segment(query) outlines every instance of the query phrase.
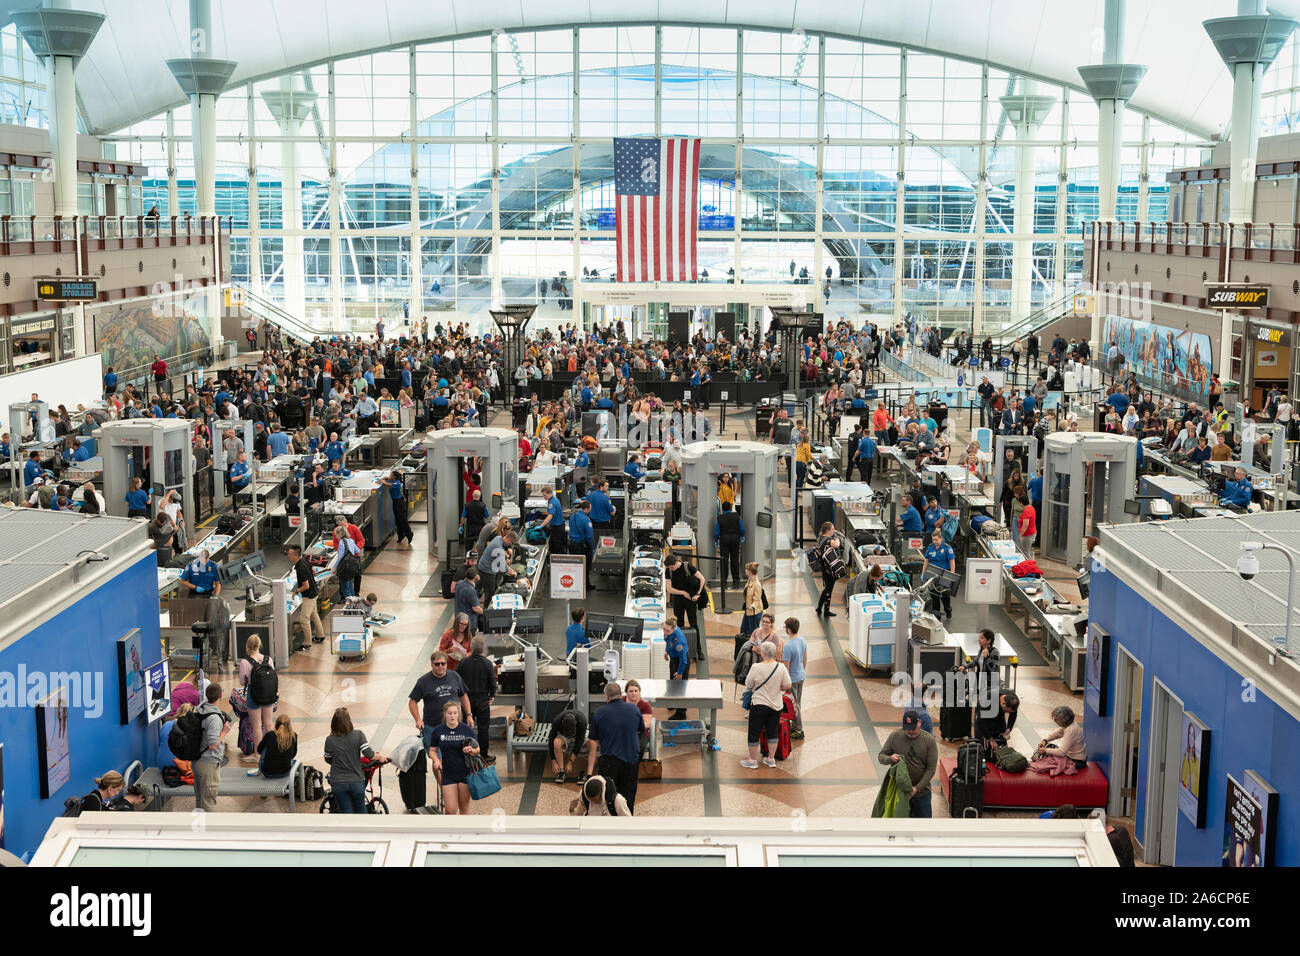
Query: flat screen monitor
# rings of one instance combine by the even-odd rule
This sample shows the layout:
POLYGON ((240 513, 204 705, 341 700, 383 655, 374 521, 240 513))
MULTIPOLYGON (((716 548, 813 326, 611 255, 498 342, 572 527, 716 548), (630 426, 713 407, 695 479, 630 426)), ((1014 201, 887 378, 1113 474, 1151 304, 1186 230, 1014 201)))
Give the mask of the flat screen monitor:
POLYGON ((491 507, 494 513, 500 511, 503 505, 503 498, 502 494, 498 492, 499 493, 493 493, 491 497, 491 507))
POLYGON ((589 612, 586 617, 586 634, 589 641, 601 640, 612 627, 611 639, 615 640, 636 642, 642 640, 643 622, 640 618, 589 612))
POLYGON ((1141 502, 1134 500, 1126 500, 1123 505, 1125 514, 1132 516, 1141 516, 1141 502))
POLYGON ((771 528, 773 525, 773 516, 771 512, 767 511, 758 511, 755 517, 756 523, 759 528, 771 528))
POLYGON ((544 629, 544 612, 540 609, 488 609, 481 616, 482 628, 485 632, 498 633, 508 633, 513 623, 517 634, 528 633, 541 633, 544 629))
POLYGON ((228 562, 219 568, 219 574, 224 585, 235 585, 243 583, 253 575, 258 574, 266 567, 265 553, 259 550, 243 558, 228 562))

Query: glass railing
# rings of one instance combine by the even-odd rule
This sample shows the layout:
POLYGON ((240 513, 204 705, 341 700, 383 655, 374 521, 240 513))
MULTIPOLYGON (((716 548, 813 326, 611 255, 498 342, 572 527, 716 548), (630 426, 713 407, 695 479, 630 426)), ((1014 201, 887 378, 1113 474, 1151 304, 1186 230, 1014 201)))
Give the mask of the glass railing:
POLYGON ((1300 224, 1248 223, 1240 224, 1222 223, 1116 222, 1099 221, 1085 224, 1083 234, 1087 239, 1095 235, 1101 242, 1128 245, 1139 244, 1177 248, 1199 248, 1228 246, 1235 250, 1271 250, 1292 251, 1298 247, 1297 232, 1300 224))
POLYGON ((105 240, 155 238, 165 241, 183 237, 210 236, 218 230, 228 235, 233 225, 229 217, 202 218, 186 215, 166 218, 143 216, 86 216, 64 217, 24 216, 0 216, 0 244, 38 242, 60 242, 81 239, 101 241, 105 240))

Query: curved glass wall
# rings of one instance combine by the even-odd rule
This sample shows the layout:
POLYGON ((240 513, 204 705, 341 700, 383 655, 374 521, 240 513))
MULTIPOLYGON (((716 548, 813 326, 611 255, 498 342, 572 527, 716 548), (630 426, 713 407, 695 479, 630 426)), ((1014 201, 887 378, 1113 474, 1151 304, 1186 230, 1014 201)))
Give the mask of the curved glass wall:
MULTIPOLYGON (((626 135, 683 135, 703 137, 699 259, 709 282, 816 283, 831 314, 918 312, 947 324, 994 329, 1066 295, 1082 270, 1081 224, 1097 211, 1097 108, 1079 91, 1034 84, 997 67, 833 37, 664 25, 509 33, 416 45, 321 64, 234 89, 219 99, 217 210, 235 219, 232 260, 236 280, 320 322, 368 321, 411 307, 483 317, 493 301, 542 301, 541 317, 571 322, 580 311, 561 313, 550 286, 558 276, 581 297, 577 276, 607 281, 614 272, 612 137, 626 135), (1028 93, 1050 99, 1035 123, 1017 122, 1002 109, 1002 98, 1028 93), (300 105, 286 119, 286 97, 300 105)), ((1198 161, 1200 144, 1183 132, 1132 111, 1126 117, 1119 204, 1121 218, 1148 220, 1166 217, 1165 170, 1198 161)), ((189 108, 182 108, 116 133, 117 153, 153 168, 143 203, 167 214, 194 210, 189 108)))

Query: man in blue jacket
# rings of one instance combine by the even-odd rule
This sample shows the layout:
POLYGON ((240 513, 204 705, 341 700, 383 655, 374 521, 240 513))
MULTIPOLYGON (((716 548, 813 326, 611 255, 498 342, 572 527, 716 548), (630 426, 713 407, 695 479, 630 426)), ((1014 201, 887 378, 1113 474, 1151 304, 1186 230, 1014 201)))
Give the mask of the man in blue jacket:
POLYGON ((570 518, 569 525, 569 552, 573 554, 585 554, 586 573, 589 580, 594 556, 594 527, 590 516, 591 506, 590 501, 582 500, 578 504, 570 518))
POLYGON ((616 509, 608 495, 609 482, 602 479, 588 494, 586 499, 591 505, 590 516, 594 524, 603 527, 607 527, 613 522, 616 509))
MULTIPOLYGON (((868 433, 864 432, 855 452, 854 459, 857 463, 859 471, 863 481, 870 483, 874 467, 874 461, 877 451, 876 442, 868 433)), ((852 467, 849 467, 847 477, 851 480, 852 467)))
POLYGON ((1225 482, 1224 491, 1219 500, 1221 504, 1229 504, 1245 510, 1252 500, 1253 486, 1242 468, 1236 468, 1233 480, 1225 482))
POLYGON ((900 517, 901 529, 904 533, 919 534, 923 533, 923 521, 920 512, 913 506, 911 494, 904 494, 901 499, 900 506, 900 517))

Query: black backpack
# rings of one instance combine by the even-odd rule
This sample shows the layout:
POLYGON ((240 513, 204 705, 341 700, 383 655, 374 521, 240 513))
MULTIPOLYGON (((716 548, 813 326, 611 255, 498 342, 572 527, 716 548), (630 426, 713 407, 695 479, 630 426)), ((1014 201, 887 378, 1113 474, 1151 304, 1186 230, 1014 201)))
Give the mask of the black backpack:
POLYGON ((736 684, 741 685, 745 684, 751 668, 758 661, 754 645, 748 641, 737 655, 733 667, 733 674, 736 684))
POLYGON ((322 799, 324 792, 324 778, 322 772, 311 766, 305 766, 300 779, 301 783, 295 782, 296 799, 308 801, 314 801, 322 799))
MULTIPOLYGON (((198 759, 206 749, 203 742, 204 737, 203 724, 207 717, 214 716, 213 712, 201 713, 193 711, 178 718, 168 735, 168 747, 177 759, 192 761, 198 759)), ((219 714, 224 722, 228 721, 228 717, 223 713, 219 714)))
POLYGON ((216 534, 233 536, 240 530, 241 522, 233 516, 225 515, 219 519, 215 529, 216 534))
POLYGON ((248 687, 249 703, 259 706, 268 706, 275 703, 278 698, 278 676, 268 657, 264 656, 260 663, 253 662, 248 687))
POLYGON ((74 818, 79 817, 82 811, 82 798, 70 797, 65 800, 64 805, 64 809, 61 815, 63 817, 74 818))

